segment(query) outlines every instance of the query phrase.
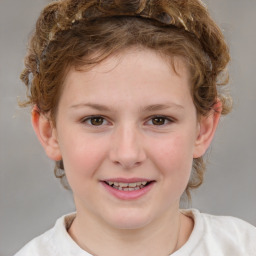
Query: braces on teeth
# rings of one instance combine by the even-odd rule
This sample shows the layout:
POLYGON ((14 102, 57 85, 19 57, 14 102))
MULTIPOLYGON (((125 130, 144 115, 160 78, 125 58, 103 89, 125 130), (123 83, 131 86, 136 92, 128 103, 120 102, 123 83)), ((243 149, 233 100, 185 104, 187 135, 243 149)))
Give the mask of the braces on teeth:
POLYGON ((108 185, 113 187, 114 188, 118 190, 127 191, 132 191, 141 189, 145 187, 145 186, 149 183, 145 181, 143 182, 127 183, 113 182, 109 181, 105 181, 108 185))

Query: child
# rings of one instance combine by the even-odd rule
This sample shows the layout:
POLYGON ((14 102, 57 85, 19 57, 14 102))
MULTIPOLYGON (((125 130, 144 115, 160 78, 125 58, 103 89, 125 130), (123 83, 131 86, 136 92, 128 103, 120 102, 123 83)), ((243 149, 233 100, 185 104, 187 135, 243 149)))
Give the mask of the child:
POLYGON ((31 255, 56 256, 75 255, 79 256, 92 255, 140 255, 197 255, 256 255, 256 229, 244 221, 230 217, 219 217, 203 214, 194 209, 183 210, 178 208, 183 191, 190 197, 190 190, 199 186, 202 182, 205 168, 203 157, 213 138, 221 115, 227 114, 231 107, 230 98, 222 93, 219 88, 227 83, 226 67, 229 61, 229 52, 221 31, 213 21, 202 2, 198 0, 135 0, 131 1, 119 0, 60 0, 48 5, 42 12, 38 20, 35 32, 31 40, 28 55, 25 62, 26 67, 21 77, 28 89, 28 100, 24 105, 32 105, 32 123, 37 136, 49 157, 56 162, 55 174, 63 181, 66 177, 73 194, 77 213, 61 217, 53 228, 26 245, 16 256, 31 255))

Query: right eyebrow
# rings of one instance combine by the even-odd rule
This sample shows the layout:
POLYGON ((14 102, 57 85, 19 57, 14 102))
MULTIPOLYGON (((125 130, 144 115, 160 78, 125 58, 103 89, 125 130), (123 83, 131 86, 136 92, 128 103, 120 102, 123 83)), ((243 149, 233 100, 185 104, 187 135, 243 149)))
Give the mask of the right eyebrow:
POLYGON ((110 111, 110 110, 107 106, 95 103, 81 103, 73 105, 72 104, 71 108, 78 108, 89 107, 93 109, 95 109, 101 111, 110 111))

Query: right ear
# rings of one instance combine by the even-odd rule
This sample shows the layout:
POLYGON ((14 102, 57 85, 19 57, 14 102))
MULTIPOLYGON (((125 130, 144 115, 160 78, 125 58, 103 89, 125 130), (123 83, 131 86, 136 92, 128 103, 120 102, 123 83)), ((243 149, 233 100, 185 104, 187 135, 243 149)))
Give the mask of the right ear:
POLYGON ((57 134, 56 129, 53 125, 53 124, 49 117, 41 112, 40 111, 37 106, 36 106, 32 108, 31 117, 32 125, 36 134, 38 139, 43 147, 48 157, 55 161, 58 161, 62 159, 62 158, 58 142, 57 134))

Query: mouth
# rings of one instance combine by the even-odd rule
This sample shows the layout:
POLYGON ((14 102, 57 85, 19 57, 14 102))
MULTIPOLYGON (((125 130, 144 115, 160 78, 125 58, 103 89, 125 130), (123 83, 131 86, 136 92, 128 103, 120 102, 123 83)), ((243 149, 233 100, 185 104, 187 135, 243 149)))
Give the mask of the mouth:
POLYGON ((118 199, 123 201, 123 200, 127 201, 132 200, 136 200, 145 196, 152 191, 155 186, 156 180, 152 180, 141 178, 132 178, 128 179, 119 177, 121 178, 117 178, 102 180, 101 182, 103 186, 106 190, 108 192, 118 199))
POLYGON ((127 183, 122 182, 110 181, 104 181, 105 184, 117 190, 124 191, 134 191, 142 189, 151 184, 154 181, 143 181, 127 183))

